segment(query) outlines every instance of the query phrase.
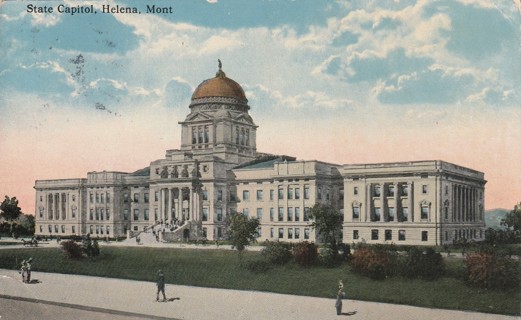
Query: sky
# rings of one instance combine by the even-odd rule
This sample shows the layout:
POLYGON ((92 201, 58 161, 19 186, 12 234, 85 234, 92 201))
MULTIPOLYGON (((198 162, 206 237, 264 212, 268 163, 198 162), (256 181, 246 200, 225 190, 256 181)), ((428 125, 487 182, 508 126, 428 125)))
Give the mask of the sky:
POLYGON ((342 164, 427 160, 443 160, 484 172, 486 181, 485 208, 512 208, 521 198, 521 0, 373 1, 260 1, 226 0, 190 1, 160 0, 34 1, 38 6, 94 6, 98 14, 27 13, 29 1, 7 0, 0 3, 0 195, 16 196, 24 213, 34 214, 35 179, 86 178, 87 172, 109 170, 132 172, 164 157, 166 150, 180 148, 180 122, 186 118, 192 92, 203 80, 214 77, 219 58, 227 75, 242 85, 249 101, 250 113, 257 125, 257 151, 342 164), (136 6, 141 14, 101 13, 101 5, 136 6), (172 13, 160 14, 146 13, 146 4, 172 8, 172 13))

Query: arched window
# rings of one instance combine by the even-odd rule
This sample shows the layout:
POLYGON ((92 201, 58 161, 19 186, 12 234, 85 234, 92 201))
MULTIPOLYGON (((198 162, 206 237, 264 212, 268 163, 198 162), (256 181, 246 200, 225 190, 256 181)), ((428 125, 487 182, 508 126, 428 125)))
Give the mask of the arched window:
POLYGON ((249 140, 249 129, 246 129, 245 132, 245 145, 248 146, 250 145, 249 140))
POLYGON ((64 233, 65 233, 65 226, 63 225, 61 225, 61 232, 64 233))
POLYGON ((204 126, 204 143, 208 143, 209 141, 209 128, 208 126, 204 126))
POLYGON ((196 127, 192 127, 192 144, 196 144, 197 142, 197 134, 196 127))
POLYGON ((93 234, 94 233, 94 229, 93 225, 90 225, 90 234, 93 234))
POLYGON ((110 226, 106 226, 106 234, 109 235, 110 235, 110 226))

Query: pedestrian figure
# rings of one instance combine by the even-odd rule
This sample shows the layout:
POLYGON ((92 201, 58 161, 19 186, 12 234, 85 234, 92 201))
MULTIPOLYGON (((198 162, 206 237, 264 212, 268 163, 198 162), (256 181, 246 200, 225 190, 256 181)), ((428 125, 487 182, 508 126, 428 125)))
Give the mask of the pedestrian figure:
POLYGON ((341 315, 342 313, 342 299, 344 298, 345 294, 346 293, 342 291, 344 286, 342 280, 339 280, 338 287, 337 297, 335 305, 336 309, 337 315, 341 315))
POLYGON ((163 302, 167 301, 165 293, 165 281, 164 274, 160 269, 158 272, 157 288, 156 301, 159 301, 159 293, 161 292, 163 296, 163 302))
POLYGON ((19 272, 22 276, 22 282, 26 283, 27 275, 27 265, 26 260, 23 260, 21 263, 21 267, 19 272))
POLYGON ((32 258, 29 258, 26 262, 26 283, 30 283, 31 279, 31 266, 32 258))

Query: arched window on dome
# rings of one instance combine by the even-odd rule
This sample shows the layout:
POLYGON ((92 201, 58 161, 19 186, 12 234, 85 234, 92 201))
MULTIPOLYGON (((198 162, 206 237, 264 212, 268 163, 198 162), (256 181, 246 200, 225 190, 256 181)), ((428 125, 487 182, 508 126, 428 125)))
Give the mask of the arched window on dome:
POLYGON ((196 144, 197 142, 197 136, 196 127, 192 127, 192 144, 196 144))

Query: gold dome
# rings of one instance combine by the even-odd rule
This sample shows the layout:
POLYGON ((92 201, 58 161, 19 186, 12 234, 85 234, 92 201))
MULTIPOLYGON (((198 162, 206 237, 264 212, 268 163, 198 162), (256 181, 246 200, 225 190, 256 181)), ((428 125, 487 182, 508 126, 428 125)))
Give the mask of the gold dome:
POLYGON ((243 101, 247 101, 244 91, 240 85, 233 80, 227 77, 225 73, 221 69, 221 64, 219 60, 219 70, 214 78, 208 79, 204 81, 197 87, 192 96, 192 100, 201 98, 210 97, 228 97, 237 99, 243 101))

